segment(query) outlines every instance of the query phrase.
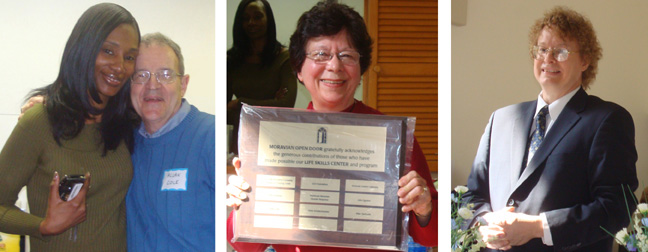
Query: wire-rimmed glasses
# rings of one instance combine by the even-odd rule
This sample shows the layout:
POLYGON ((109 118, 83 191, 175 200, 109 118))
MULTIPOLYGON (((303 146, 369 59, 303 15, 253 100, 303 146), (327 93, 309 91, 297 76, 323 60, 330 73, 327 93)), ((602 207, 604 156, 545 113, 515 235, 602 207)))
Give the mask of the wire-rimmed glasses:
POLYGON ((170 84, 174 82, 176 76, 183 76, 177 73, 170 69, 162 69, 164 70, 159 70, 153 73, 149 71, 145 70, 138 71, 133 74, 131 78, 133 84, 146 84, 152 76, 150 75, 155 75, 157 81, 162 84, 170 84))
POLYGON ((536 45, 534 45, 532 51, 534 59, 539 60, 544 60, 549 53, 559 62, 563 62, 566 61, 571 53, 577 53, 564 48, 549 48, 536 45))

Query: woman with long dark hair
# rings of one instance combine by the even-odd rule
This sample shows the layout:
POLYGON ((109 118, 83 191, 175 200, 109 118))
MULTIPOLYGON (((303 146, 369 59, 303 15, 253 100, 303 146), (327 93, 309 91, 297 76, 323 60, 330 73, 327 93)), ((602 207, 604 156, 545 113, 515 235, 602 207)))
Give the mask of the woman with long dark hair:
POLYGON ((290 65, 288 50, 276 40, 276 26, 273 13, 269 3, 265 0, 242 0, 237 9, 235 16, 233 28, 233 47, 227 51, 227 102, 228 124, 234 125, 233 140, 230 146, 230 151, 237 153, 238 124, 241 104, 245 103, 250 105, 278 107, 294 107, 297 91, 297 82, 290 65))
POLYGON ((31 250, 38 251, 126 251, 125 212, 124 199, 132 177, 132 165, 130 159, 133 141, 132 111, 129 107, 130 77, 133 73, 139 45, 140 35, 138 24, 130 12, 117 4, 103 3, 91 7, 79 18, 65 46, 58 77, 52 84, 36 90, 32 94, 48 97, 44 105, 38 104, 25 113, 14 129, 0 154, 0 232, 27 235, 31 236, 31 250), (59 194, 59 182, 67 175, 85 175, 86 180, 76 197, 64 199, 59 194), (14 206, 18 193, 23 186, 27 186, 30 214, 23 212, 14 206))

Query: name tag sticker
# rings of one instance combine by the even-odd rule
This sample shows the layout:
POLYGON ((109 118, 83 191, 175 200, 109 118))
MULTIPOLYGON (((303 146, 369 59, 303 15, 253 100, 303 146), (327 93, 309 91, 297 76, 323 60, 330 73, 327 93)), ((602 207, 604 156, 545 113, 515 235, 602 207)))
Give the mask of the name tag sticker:
POLYGON ((177 168, 175 169, 170 169, 165 171, 164 174, 162 184, 161 191, 187 191, 187 180, 188 168, 177 168))

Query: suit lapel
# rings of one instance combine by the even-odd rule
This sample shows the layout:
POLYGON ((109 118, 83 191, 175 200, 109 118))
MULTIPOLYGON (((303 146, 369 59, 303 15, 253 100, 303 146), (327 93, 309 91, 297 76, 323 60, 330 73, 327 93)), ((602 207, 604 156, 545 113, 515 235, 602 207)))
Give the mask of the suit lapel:
POLYGON ((537 101, 528 103, 527 107, 523 108, 521 113, 515 118, 511 141, 511 151, 510 162, 511 166, 510 173, 510 188, 515 188, 516 185, 519 179, 524 160, 527 150, 527 144, 530 132, 533 117, 535 113, 535 109, 537 105, 537 101))
POLYGON ((547 158, 560 141, 572 128, 581 118, 579 114, 584 108, 587 99, 587 95, 583 89, 581 88, 568 103, 560 114, 547 134, 545 139, 537 150, 517 182, 512 192, 513 192, 530 176, 534 173, 547 158))

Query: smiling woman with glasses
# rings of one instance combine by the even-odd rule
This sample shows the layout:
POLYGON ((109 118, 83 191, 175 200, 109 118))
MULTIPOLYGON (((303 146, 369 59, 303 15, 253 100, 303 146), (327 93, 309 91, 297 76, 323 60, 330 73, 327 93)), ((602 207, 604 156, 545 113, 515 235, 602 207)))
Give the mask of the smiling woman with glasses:
MULTIPOLYGON (((293 69, 299 80, 310 93, 312 100, 307 109, 322 112, 344 112, 366 114, 383 114, 353 98, 354 94, 360 83, 362 74, 368 69, 371 60, 372 40, 367 31, 363 18, 354 10, 348 6, 336 3, 320 2, 300 17, 297 27, 290 40, 290 59, 293 69)), ((394 197, 398 197, 404 213, 409 216, 409 233, 415 242, 428 246, 435 246, 437 242, 437 215, 438 204, 437 195, 426 160, 418 143, 415 139, 412 157, 411 169, 406 171, 399 181, 399 190, 394 197)), ((244 204, 249 186, 243 177, 232 176, 228 188, 228 205, 235 207, 244 204)), ((274 249, 279 252, 298 251, 324 252, 349 251, 367 252, 376 250, 274 244, 274 249)), ((237 242, 231 245, 238 251, 263 251, 267 244, 237 242)), ((232 215, 228 221, 228 242, 233 237, 232 215)), ((234 161, 234 165, 240 167, 240 163, 234 161)))

